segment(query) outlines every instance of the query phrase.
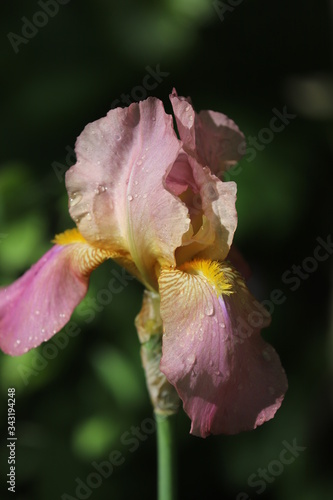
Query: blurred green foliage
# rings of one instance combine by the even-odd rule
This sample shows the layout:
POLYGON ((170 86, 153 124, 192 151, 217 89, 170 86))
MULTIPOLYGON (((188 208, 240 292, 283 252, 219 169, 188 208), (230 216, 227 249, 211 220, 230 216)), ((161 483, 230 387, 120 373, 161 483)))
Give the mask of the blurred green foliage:
MULTIPOLYGON (((181 95, 191 95, 195 108, 219 110, 234 119, 249 140, 269 125, 275 107, 282 112, 284 105, 298 116, 250 159, 247 154, 230 180, 237 181, 239 226, 234 239, 254 271, 249 284, 259 300, 268 299, 273 289, 280 288, 287 299, 282 305, 274 305, 272 326, 263 335, 278 348, 291 386, 275 419, 253 432, 234 436, 220 436, 203 440, 188 435, 190 420, 181 412, 178 419, 179 479, 180 500, 236 498, 243 491, 252 499, 315 500, 332 498, 332 375, 333 333, 331 307, 332 256, 293 291, 282 279, 283 273, 313 254, 318 235, 324 239, 332 232, 332 115, 319 122, 310 112, 318 95, 295 92, 294 78, 331 74, 331 37, 332 15, 327 1, 315 6, 311 0, 269 2, 246 0, 226 11, 221 21, 222 3, 205 0, 124 1, 68 2, 15 52, 7 33, 22 34, 22 15, 31 21, 40 7, 35 0, 6 3, 6 9, 0 17, 2 75, 0 193, 0 286, 12 282, 48 249, 54 234, 74 225, 69 216, 63 173, 53 167, 55 162, 67 169, 73 161, 69 153, 85 124, 104 115, 122 94, 132 95, 134 87, 141 86, 148 67, 168 73, 154 89, 145 93, 162 98, 169 112, 168 95, 174 85, 181 95), (259 494, 247 483, 250 476, 279 457, 285 441, 294 441, 307 448, 259 494)), ((82 332, 60 348, 60 333, 49 341, 49 351, 43 346, 17 359, 0 354, 1 472, 7 471, 6 426, 7 388, 14 386, 17 392, 17 500, 57 500, 65 493, 75 497, 76 477, 84 481, 93 470, 92 461, 104 461, 116 449, 125 459, 91 495, 91 499, 155 499, 155 435, 145 433, 134 452, 123 437, 134 439, 131 431, 152 416, 133 322, 142 301, 142 287, 133 281, 88 323, 84 315, 85 301, 72 316, 82 332)), ((105 273, 117 267, 109 261, 93 274, 88 298, 93 298, 105 285, 105 273)), ((1 498, 7 498, 5 481, 2 475, 0 488, 5 488, 1 498)))

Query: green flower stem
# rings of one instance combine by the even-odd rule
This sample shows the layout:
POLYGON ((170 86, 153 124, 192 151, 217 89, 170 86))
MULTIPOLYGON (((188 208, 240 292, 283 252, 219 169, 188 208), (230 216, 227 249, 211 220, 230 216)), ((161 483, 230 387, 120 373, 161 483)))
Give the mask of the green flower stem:
POLYGON ((176 415, 163 415, 155 412, 157 427, 157 450, 158 472, 158 500, 176 500, 177 483, 176 470, 177 470, 176 463, 175 428, 174 430, 176 415))

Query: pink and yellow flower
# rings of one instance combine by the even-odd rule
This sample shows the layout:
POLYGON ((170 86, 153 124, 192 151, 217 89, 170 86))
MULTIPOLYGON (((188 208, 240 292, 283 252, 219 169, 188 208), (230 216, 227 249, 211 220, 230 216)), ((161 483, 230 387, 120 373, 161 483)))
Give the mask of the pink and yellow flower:
POLYGON ((191 432, 199 436, 222 433, 232 434, 253 428, 272 418, 280 406, 287 388, 287 382, 277 352, 260 337, 260 329, 269 324, 269 315, 252 297, 239 273, 229 261, 233 261, 232 242, 237 223, 235 182, 222 182, 218 176, 240 159, 239 150, 244 137, 235 124, 223 114, 211 111, 195 113, 189 100, 178 96, 175 91, 170 95, 180 138, 175 133, 172 116, 165 113, 162 102, 154 97, 122 109, 113 109, 103 118, 87 125, 76 142, 77 163, 68 170, 66 177, 70 215, 78 226, 55 237, 53 246, 35 265, 13 284, 0 290, 0 348, 8 354, 19 355, 49 339, 68 322, 73 311, 86 294, 91 271, 107 259, 114 259, 140 280, 147 290, 143 306, 150 294, 158 304, 163 324, 161 371, 177 391, 192 422, 191 432))

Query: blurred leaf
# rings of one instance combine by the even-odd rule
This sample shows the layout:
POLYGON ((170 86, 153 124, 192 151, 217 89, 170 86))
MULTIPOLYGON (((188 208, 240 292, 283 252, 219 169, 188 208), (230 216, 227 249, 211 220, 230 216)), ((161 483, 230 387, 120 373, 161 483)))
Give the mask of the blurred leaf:
POLYGON ((144 397, 142 390, 142 386, 138 380, 136 369, 131 364, 129 360, 119 351, 115 349, 105 348, 92 354, 92 363, 97 375, 113 395, 119 405, 125 405, 131 407, 138 406, 144 397))
POLYGON ((95 416, 79 424, 76 428, 73 434, 72 441, 73 448, 78 457, 85 460, 91 460, 102 456, 105 452, 109 451, 117 441, 121 432, 121 428, 120 423, 109 417, 99 416, 95 416))
POLYGON ((30 213, 27 215, 22 215, 21 219, 9 226, 4 226, 3 231, 9 235, 3 240, 0 246, 0 254, 2 263, 7 272, 16 271, 25 267, 30 267, 34 262, 47 248, 46 225, 43 213, 30 213))

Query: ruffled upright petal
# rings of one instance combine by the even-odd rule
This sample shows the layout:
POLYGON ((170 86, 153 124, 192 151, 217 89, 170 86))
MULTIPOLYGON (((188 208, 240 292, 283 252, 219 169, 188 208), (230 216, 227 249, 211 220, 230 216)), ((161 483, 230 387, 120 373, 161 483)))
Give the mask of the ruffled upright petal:
POLYGON ((0 289, 0 348, 5 352, 12 355, 20 355, 37 346, 51 337, 61 329, 69 320, 74 309, 87 293, 90 272, 111 255, 107 252, 94 248, 87 243, 75 229, 59 235, 55 240, 64 244, 55 244, 48 252, 21 277, 12 284, 0 289))
POLYGON ((164 178, 168 173, 176 159, 181 148, 181 143, 177 138, 172 125, 172 116, 166 114, 161 101, 153 97, 141 102, 132 104, 127 108, 112 109, 105 117, 86 126, 76 143, 77 163, 67 172, 66 181, 70 203, 70 214, 84 236, 89 242, 98 244, 99 247, 115 250, 134 262, 143 283, 150 288, 156 288, 155 265, 174 265, 174 250, 181 245, 183 234, 188 230, 190 222, 187 209, 181 201, 164 187, 164 178))
POLYGON ((163 351, 160 369, 175 387, 183 402, 185 410, 192 420, 191 433, 203 437, 213 434, 232 434, 252 429, 272 418, 282 402, 287 386, 287 381, 278 356, 274 349, 261 338, 259 330, 269 324, 269 315, 251 295, 238 274, 226 263, 200 260, 185 264, 182 269, 163 269, 159 279, 161 299, 161 316, 164 324, 163 351))
POLYGON ((200 111, 198 115, 194 110, 189 99, 178 96, 176 91, 174 90, 170 97, 174 112, 180 137, 184 144, 184 149, 193 152, 203 165, 208 165, 212 172, 220 178, 226 170, 239 161, 244 153, 245 138, 243 134, 232 120, 222 113, 206 110, 200 111))
POLYGON ((210 172, 209 167, 202 167, 195 158, 183 152, 178 157, 166 178, 165 184, 168 189, 182 200, 187 206, 191 220, 190 230, 184 235, 181 247, 176 250, 177 265, 195 258, 206 258, 224 260, 228 254, 237 225, 237 214, 235 205, 236 199, 236 184, 232 182, 223 182, 210 172))

